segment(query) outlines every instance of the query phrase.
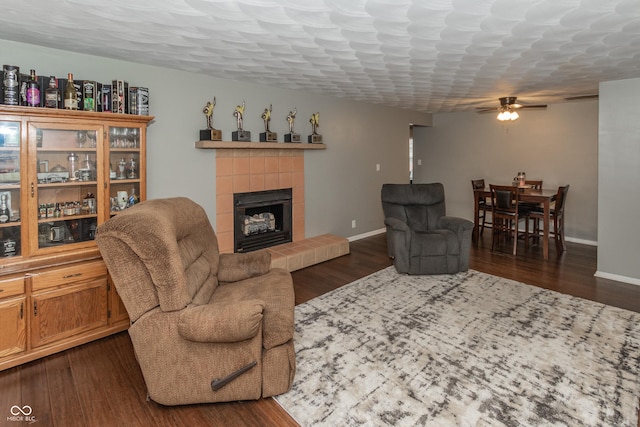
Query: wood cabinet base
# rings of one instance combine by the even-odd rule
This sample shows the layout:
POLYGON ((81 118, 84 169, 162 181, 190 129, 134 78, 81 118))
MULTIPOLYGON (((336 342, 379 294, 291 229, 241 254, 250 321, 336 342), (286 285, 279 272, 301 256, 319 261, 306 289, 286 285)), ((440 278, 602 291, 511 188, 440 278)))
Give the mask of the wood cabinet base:
POLYGON ((46 267, 0 277, 0 371, 128 329, 129 324, 128 315, 111 281, 104 263, 100 258, 58 263, 46 267))

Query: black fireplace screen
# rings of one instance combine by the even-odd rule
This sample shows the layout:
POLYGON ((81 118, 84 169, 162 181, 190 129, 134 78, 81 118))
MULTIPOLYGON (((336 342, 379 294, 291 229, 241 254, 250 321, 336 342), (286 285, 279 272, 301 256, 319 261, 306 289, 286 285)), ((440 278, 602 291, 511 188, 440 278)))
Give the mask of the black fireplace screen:
POLYGON ((234 252, 248 252, 292 241, 292 188, 284 189, 242 193, 234 193, 234 252))

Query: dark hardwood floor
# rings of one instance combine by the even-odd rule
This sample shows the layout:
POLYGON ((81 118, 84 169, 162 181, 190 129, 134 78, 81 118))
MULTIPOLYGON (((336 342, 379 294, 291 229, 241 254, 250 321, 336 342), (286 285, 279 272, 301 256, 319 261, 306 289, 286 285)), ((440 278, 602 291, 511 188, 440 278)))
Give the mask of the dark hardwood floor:
MULTIPOLYGON (((298 425, 270 398, 257 401, 195 405, 176 407, 164 407, 146 399, 145 386, 127 334, 124 332, 17 367, 0 372, 0 426, 15 426, 23 424, 9 419, 11 406, 31 406, 38 426, 68 427, 73 426, 129 426, 294 426, 298 425)), ((596 247, 568 243, 568 251, 557 258, 555 250, 551 247, 551 260, 543 261, 540 247, 532 247, 525 251, 522 245, 516 258, 507 253, 491 252, 489 231, 485 231, 485 235, 471 253, 471 268, 481 271, 634 311, 640 312, 640 287, 593 277, 596 267, 596 247)), ((385 234, 351 242, 351 254, 293 273, 298 304, 391 265, 387 256, 385 234)))

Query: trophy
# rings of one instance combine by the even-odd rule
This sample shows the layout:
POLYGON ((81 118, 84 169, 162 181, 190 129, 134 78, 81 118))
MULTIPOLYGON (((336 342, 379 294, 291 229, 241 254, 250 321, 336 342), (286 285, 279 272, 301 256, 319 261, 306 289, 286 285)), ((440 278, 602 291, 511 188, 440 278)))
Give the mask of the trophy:
POLYGON ((297 112, 297 110, 295 107, 294 110, 289 112, 286 118, 289 125, 289 133, 285 135, 285 142, 293 142, 297 143, 301 142, 300 133, 294 133, 294 123, 297 112))
POLYGON ((232 141, 238 141, 251 142, 251 132, 243 130, 243 118, 245 107, 245 102, 243 99, 242 105, 237 105, 233 113, 233 116, 236 117, 237 125, 237 130, 232 132, 232 141))
POLYGON ((317 129, 319 126, 319 112, 315 112, 317 113, 312 114, 310 120, 309 120, 311 124, 312 128, 312 134, 308 136, 308 143, 322 143, 322 135, 321 135, 317 133, 317 129))
POLYGON ((269 128, 270 124, 272 107, 270 103, 269 109, 266 108, 261 116, 263 120, 265 128, 265 132, 260 133, 260 142, 277 142, 277 133, 271 132, 269 128))
POLYGON ((214 95, 213 102, 208 102, 203 109, 203 113, 204 113, 206 117, 207 129, 200 130, 200 140, 205 140, 218 141, 222 140, 222 134, 221 130, 213 129, 212 123, 213 113, 216 103, 216 98, 214 95))

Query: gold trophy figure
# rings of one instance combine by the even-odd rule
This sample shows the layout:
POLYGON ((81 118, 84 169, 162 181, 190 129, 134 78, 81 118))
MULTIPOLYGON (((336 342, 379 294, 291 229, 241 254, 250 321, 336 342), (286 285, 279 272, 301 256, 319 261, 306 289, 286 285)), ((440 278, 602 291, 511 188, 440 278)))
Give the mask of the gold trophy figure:
POLYGON ((308 136, 308 142, 311 143, 321 143, 322 141, 322 135, 321 135, 317 133, 317 129, 319 126, 319 112, 315 112, 317 113, 312 114, 309 121, 311 123, 312 129, 312 134, 308 136))
POLYGON ((213 128, 213 114, 216 103, 216 98, 214 95, 213 102, 207 102, 202 111, 205 114, 206 120, 207 129, 203 130, 200 130, 200 140, 204 140, 219 141, 222 139, 222 132, 213 128))
POLYGON ((251 135, 250 131, 243 130, 243 120, 245 108, 245 102, 243 99, 242 105, 237 105, 232 115, 236 118, 237 126, 237 130, 232 132, 232 141, 240 141, 251 142, 251 135))
POLYGON ((277 133, 270 131, 270 125, 272 106, 270 103, 269 108, 265 108, 265 109, 261 117, 264 123, 265 128, 265 132, 260 134, 260 142, 277 142, 277 133))
POLYGON ((300 134, 294 132, 294 125, 295 119, 297 112, 297 107, 293 111, 292 109, 286 117, 289 127, 289 133, 285 135, 285 142, 293 142, 298 143, 301 141, 300 134))

